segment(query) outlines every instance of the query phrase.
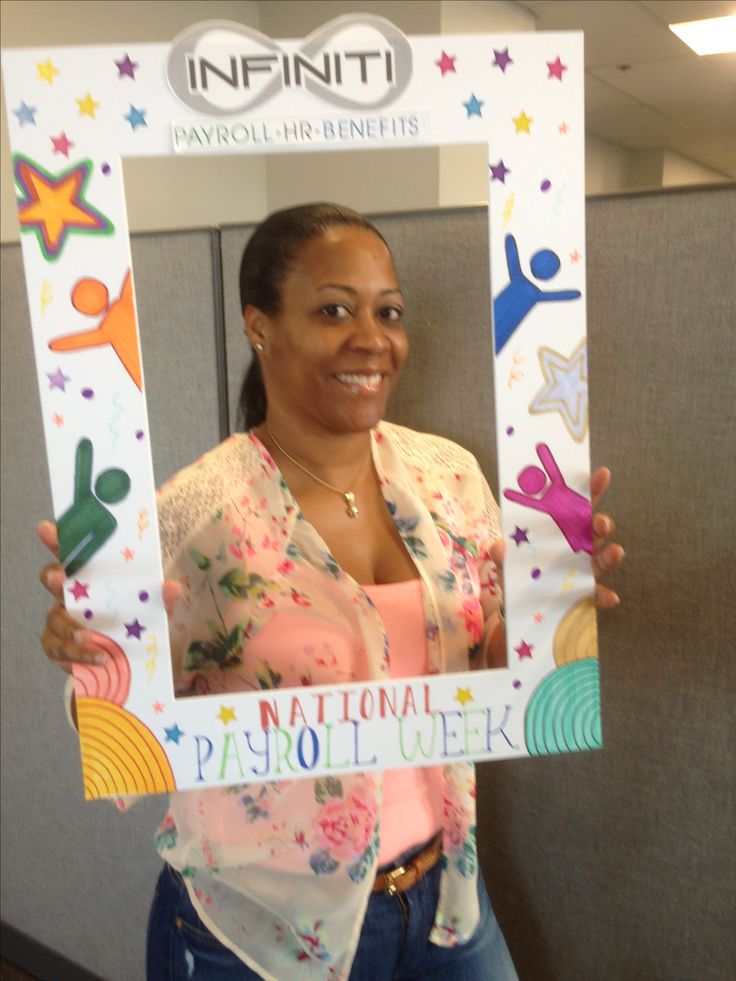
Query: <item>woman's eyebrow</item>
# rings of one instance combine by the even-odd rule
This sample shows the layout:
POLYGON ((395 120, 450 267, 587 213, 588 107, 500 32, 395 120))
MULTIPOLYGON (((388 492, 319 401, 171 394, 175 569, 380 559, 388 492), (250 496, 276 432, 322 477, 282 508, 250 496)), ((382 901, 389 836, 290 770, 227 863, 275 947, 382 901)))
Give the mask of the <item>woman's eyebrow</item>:
MULTIPOLYGON (((357 295, 359 291, 353 287, 344 284, 334 283, 325 283, 317 287, 317 292, 328 289, 337 289, 342 290, 352 295, 357 295)), ((381 295, 397 294, 401 296, 402 294, 400 288, 396 287, 397 288, 387 288, 381 291, 381 295)))

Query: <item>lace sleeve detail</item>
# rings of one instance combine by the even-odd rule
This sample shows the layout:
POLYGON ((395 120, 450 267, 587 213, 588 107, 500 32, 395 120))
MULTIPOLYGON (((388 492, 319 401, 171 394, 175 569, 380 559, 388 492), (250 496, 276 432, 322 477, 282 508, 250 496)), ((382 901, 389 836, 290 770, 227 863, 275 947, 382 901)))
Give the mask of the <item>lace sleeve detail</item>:
POLYGON ((209 520, 216 509, 241 482, 247 478, 250 469, 257 460, 257 454, 244 434, 238 434, 231 437, 191 465, 178 472, 159 490, 158 507, 160 544, 164 575, 168 576, 177 556, 192 533, 209 520))

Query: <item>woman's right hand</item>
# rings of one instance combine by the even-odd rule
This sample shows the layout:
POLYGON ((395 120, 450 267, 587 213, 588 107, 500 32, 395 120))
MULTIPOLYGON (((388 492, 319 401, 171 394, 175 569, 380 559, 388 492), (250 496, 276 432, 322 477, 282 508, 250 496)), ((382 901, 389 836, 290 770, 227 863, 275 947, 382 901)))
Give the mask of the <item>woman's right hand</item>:
MULTIPOLYGON (((61 564, 57 561, 47 564, 41 571, 39 579, 56 601, 48 613, 41 639, 43 651, 49 659, 69 674, 74 663, 101 665, 106 663, 108 655, 95 644, 94 633, 75 620, 65 608, 63 591, 66 578, 61 564)), ((58 539, 56 525, 48 521, 43 521, 38 526, 38 534, 41 541, 58 560, 58 539)), ((163 598, 165 607, 170 617, 181 591, 180 583, 170 580, 163 583, 163 598)))

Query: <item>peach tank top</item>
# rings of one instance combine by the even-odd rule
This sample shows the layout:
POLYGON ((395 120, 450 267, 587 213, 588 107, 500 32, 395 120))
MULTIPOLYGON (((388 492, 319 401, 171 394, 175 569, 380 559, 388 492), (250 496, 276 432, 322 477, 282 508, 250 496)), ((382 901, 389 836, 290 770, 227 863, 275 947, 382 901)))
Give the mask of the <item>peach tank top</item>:
MULTIPOLYGON (((391 863, 396 857, 431 838, 442 827, 444 778, 441 766, 385 770, 384 777, 384 798, 381 822, 381 842, 378 860, 379 868, 391 863)), ((363 587, 381 615, 390 645, 390 675, 394 678, 421 676, 428 672, 422 583, 417 579, 401 582, 363 587)))

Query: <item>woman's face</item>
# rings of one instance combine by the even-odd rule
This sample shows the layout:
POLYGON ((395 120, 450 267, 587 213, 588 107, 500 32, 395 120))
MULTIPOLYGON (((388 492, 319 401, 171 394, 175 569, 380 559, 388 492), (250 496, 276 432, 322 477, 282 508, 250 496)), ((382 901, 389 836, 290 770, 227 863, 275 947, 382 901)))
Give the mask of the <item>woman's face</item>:
POLYGON ((325 432, 362 432, 374 427, 383 416, 389 396, 396 384, 408 352, 408 341, 402 324, 403 301, 391 255, 379 236, 364 228, 338 225, 301 246, 281 288, 281 310, 274 318, 252 308, 246 309, 246 324, 251 342, 262 342, 261 364, 271 423, 277 418, 325 432))

